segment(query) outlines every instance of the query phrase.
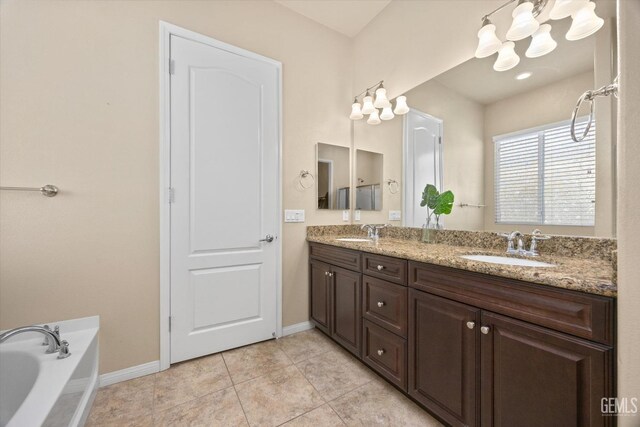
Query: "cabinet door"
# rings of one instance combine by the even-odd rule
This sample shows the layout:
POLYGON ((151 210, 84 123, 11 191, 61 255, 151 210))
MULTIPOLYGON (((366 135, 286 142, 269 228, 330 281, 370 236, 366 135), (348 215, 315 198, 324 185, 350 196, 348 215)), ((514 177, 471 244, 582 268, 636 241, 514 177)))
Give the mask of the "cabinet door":
POLYGON ((310 308, 311 318, 319 329, 328 334, 330 333, 330 303, 331 299, 330 292, 330 279, 329 275, 331 271, 331 267, 327 264, 314 260, 310 260, 310 291, 311 295, 310 302, 310 308))
POLYGON ((330 280, 331 285, 332 303, 331 335, 336 341, 358 357, 360 357, 361 351, 361 336, 362 330, 361 307, 361 274, 332 266, 330 280))
POLYGON ((410 289, 409 300, 409 394, 449 424, 453 426, 476 426, 478 419, 477 392, 479 385, 479 332, 480 309, 412 289, 410 289))
POLYGON ((612 424, 612 418, 602 416, 600 409, 601 398, 612 396, 612 350, 608 347, 495 314, 482 312, 481 352, 482 402, 482 426, 508 427, 515 426, 523 427, 558 426, 564 427, 579 426, 603 426, 612 424))

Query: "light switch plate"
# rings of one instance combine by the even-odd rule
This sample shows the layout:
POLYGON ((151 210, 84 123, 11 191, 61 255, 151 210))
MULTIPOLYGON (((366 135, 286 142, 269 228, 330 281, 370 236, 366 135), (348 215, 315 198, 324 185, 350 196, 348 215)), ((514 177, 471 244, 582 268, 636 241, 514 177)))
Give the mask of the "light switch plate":
POLYGON ((401 219, 401 211, 394 210, 390 210, 389 213, 389 220, 392 221, 400 221, 401 219))
POLYGON ((305 222, 305 211, 303 210, 285 210, 285 222, 288 223, 301 223, 305 222))
POLYGON ((342 215, 343 222, 344 221, 349 221, 350 217, 350 211, 348 210, 343 210, 342 215))
POLYGON ((361 211, 359 210, 355 210, 354 213, 354 220, 356 221, 360 221, 361 219, 361 211))

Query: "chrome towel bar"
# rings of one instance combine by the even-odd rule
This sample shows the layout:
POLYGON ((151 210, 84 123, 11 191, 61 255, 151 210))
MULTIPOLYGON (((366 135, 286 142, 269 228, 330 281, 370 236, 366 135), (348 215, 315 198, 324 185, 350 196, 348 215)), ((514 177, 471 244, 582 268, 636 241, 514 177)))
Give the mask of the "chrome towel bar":
POLYGON ((10 187, 0 186, 0 190, 15 191, 36 191, 40 192, 44 196, 49 197, 53 197, 57 195, 59 191, 58 187, 54 185, 47 184, 42 187, 10 187))

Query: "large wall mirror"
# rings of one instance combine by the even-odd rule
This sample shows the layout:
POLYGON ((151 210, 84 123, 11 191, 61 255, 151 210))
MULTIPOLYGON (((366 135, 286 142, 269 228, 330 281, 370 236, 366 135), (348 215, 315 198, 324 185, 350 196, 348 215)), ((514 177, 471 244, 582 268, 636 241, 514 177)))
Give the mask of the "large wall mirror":
POLYGON ((356 150, 356 172, 355 181, 356 203, 355 210, 378 211, 382 209, 382 193, 383 171, 383 154, 363 150, 356 150))
MULTIPOLYGON (((425 184, 434 184, 439 190, 451 190, 456 195, 452 213, 445 218, 446 228, 485 231, 511 231, 517 229, 527 232, 539 227, 546 233, 608 237, 615 236, 616 198, 615 142, 616 127, 613 97, 599 98, 595 101, 595 122, 584 141, 578 143, 571 140, 569 124, 576 102, 582 93, 611 83, 616 76, 615 39, 615 8, 611 1, 596 1, 598 14, 605 19, 605 25, 595 34, 577 41, 569 41, 565 38, 571 19, 553 21, 551 35, 558 45, 550 54, 535 58, 526 57, 529 40, 517 41, 515 50, 521 59, 517 66, 507 71, 499 72, 492 69, 497 55, 482 59, 473 58, 404 93, 411 110, 404 118, 398 117, 375 126, 365 124, 366 119, 354 122, 355 147, 382 146, 376 139, 383 140, 388 152, 402 151, 402 200, 397 208, 403 210, 403 225, 419 227, 425 223, 425 209, 418 206, 425 184)), ((587 108, 580 112, 577 129, 579 134, 586 127, 587 108)))
POLYGON ((317 143, 317 161, 316 180, 318 209, 334 209, 339 210, 350 209, 350 148, 322 143, 317 143))

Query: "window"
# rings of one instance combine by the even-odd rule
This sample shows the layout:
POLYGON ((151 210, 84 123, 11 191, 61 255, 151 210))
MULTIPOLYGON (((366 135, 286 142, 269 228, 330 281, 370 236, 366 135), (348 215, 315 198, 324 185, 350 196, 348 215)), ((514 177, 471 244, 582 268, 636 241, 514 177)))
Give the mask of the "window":
MULTIPOLYGON (((592 125, 588 135, 581 143, 574 142, 570 135, 570 121, 560 123, 500 136, 494 137, 495 151, 495 222, 509 224, 593 226, 595 221, 595 121, 592 125)), ((586 120, 582 119, 576 125, 576 134, 581 135, 586 126, 586 120)))

